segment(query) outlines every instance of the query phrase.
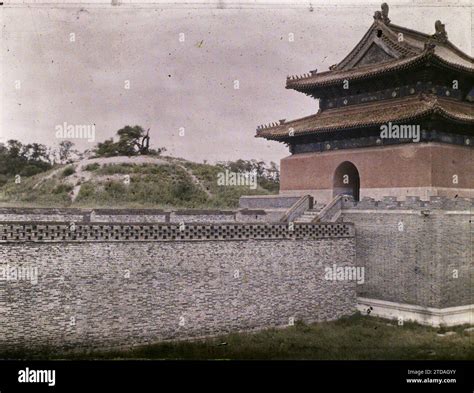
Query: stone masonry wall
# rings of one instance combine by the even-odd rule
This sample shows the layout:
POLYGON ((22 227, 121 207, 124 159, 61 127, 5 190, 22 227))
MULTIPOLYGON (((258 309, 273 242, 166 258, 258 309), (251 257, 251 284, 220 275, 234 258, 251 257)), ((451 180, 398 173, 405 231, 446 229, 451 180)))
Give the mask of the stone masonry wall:
POLYGON ((409 197, 403 203, 390 196, 381 201, 375 201, 368 198, 357 203, 344 196, 342 215, 342 221, 355 223, 356 232, 356 266, 365 266, 365 283, 357 286, 358 296, 369 298, 430 307, 443 308, 474 304, 474 267, 473 252, 474 248, 473 201, 469 199, 451 199, 440 197, 432 197, 430 201, 421 201, 415 197, 409 197))
POLYGON ((276 209, 278 208, 287 209, 289 208, 301 198, 298 196, 266 195, 256 195, 254 196, 241 196, 239 199, 239 207, 246 209, 276 209))
POLYGON ((278 222, 281 217, 285 214, 286 209, 278 209, 275 211, 269 212, 259 209, 219 210, 182 210, 168 211, 157 209, 90 209, 68 208, 0 208, 0 222, 15 221, 27 221, 56 222, 63 221, 79 223, 84 222, 132 223, 163 223, 167 222, 178 223, 199 222, 203 223, 224 222, 278 222))
POLYGON ((80 235, 67 241, 51 237, 54 231, 66 230, 68 223, 32 228, 33 223, 3 224, 3 229, 16 232, 31 229, 29 241, 3 233, 9 240, 0 241, 0 267, 38 268, 37 284, 27 280, 0 280, 0 349, 37 348, 43 346, 66 349, 81 347, 98 348, 144 344, 162 340, 188 338, 245 330, 288 325, 292 320, 319 321, 334 319, 354 312, 356 300, 354 281, 329 281, 325 279, 325 267, 352 266, 355 254, 353 225, 339 224, 298 226, 290 237, 282 226, 259 225, 256 229, 249 224, 234 225, 230 230, 221 225, 197 225, 180 240, 162 238, 176 232, 177 225, 169 224, 171 228, 153 225, 113 225, 115 230, 97 229, 97 239, 79 237, 90 233, 95 223, 80 229, 80 235), (155 238, 144 239, 147 230, 155 230, 155 238), (141 240, 125 239, 131 233, 140 234, 141 240), (120 240, 105 240, 113 230, 120 240), (217 232, 217 240, 207 240, 206 234, 217 232))
POLYGON ((187 211, 175 211, 170 214, 169 221, 175 223, 188 222, 186 223, 195 222, 207 223, 220 222, 235 222, 235 213, 232 211, 194 211, 191 210, 187 211))

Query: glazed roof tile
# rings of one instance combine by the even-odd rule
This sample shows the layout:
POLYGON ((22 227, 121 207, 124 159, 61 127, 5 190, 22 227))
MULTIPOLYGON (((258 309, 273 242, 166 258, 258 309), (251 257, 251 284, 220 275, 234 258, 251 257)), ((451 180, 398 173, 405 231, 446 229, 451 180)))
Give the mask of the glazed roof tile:
POLYGON ((289 76, 285 87, 305 92, 309 89, 337 84, 345 80, 366 79, 383 74, 402 70, 429 61, 444 67, 450 68, 460 72, 474 73, 474 59, 460 50, 445 38, 441 39, 434 35, 429 35, 399 26, 376 20, 361 40, 341 62, 333 66, 327 71, 316 73, 304 74, 300 76, 289 76), (357 65, 371 45, 375 45, 389 55, 392 59, 373 64, 365 65, 357 65), (398 39, 400 33, 403 34, 403 41, 398 39), (381 36, 376 36, 376 32, 380 32, 381 36))
POLYGON ((338 131, 344 129, 358 128, 376 126, 390 122, 397 123, 404 123, 417 120, 430 115, 435 114, 456 122, 467 123, 474 123, 474 104, 464 103, 451 99, 442 98, 432 95, 421 94, 415 96, 399 98, 325 110, 310 116, 270 126, 257 128, 257 137, 279 140, 290 138, 290 134, 296 136, 319 133, 325 133, 338 131))

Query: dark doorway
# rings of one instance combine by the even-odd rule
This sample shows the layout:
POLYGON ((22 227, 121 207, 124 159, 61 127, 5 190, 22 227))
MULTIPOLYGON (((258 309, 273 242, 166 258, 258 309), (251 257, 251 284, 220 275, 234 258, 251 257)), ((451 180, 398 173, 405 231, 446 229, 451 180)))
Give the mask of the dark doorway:
POLYGON ((333 196, 339 195, 341 194, 346 195, 350 195, 357 201, 359 200, 360 186, 360 180, 359 173, 355 165, 349 161, 345 161, 338 166, 335 171, 333 181, 333 196))

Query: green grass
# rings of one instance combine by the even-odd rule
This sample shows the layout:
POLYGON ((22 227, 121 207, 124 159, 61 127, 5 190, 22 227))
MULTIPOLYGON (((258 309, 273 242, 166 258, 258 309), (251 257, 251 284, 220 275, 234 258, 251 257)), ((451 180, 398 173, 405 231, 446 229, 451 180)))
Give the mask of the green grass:
POLYGON ((169 207, 176 206, 188 208, 199 207, 206 204, 206 195, 189 177, 183 169, 173 165, 131 165, 122 164, 118 165, 109 165, 97 170, 96 174, 101 176, 124 175, 128 174, 130 178, 130 186, 117 179, 102 181, 94 180, 83 184, 75 203, 85 206, 109 205, 116 207, 131 204, 152 207, 169 207))
POLYGON ((91 179, 79 179, 75 184, 81 186, 77 199, 71 203, 68 193, 73 189, 70 176, 75 172, 73 166, 55 167, 60 170, 53 176, 45 180, 46 176, 51 175, 52 170, 31 177, 22 177, 20 184, 16 184, 13 179, 7 179, 5 184, 0 189, 0 206, 71 207, 97 208, 104 207, 129 208, 149 208, 224 209, 237 208, 240 196, 278 193, 278 183, 264 184, 266 188, 259 186, 254 190, 244 186, 226 187, 217 185, 217 174, 224 169, 217 165, 201 164, 180 160, 167 159, 168 163, 158 165, 150 164, 111 164, 100 167, 96 164, 90 164, 84 167, 91 179), (130 176, 130 185, 124 184, 125 174, 130 176), (198 184, 192 179, 191 172, 198 180, 198 184))
POLYGON ((257 183, 257 188, 253 190, 245 186, 232 186, 234 187, 221 186, 217 184, 218 173, 226 170, 221 165, 213 165, 190 162, 184 162, 183 165, 195 175, 214 197, 209 201, 208 206, 213 208, 230 207, 237 207, 240 196, 247 195, 256 195, 277 194, 279 190, 278 183, 264 182, 261 178, 257 183))
POLYGON ((11 178, 3 187, 0 187, 0 206, 49 207, 62 207, 70 205, 70 199, 68 193, 71 189, 70 185, 64 183, 64 179, 61 172, 50 178, 45 178, 54 171, 54 169, 43 173, 28 177, 22 176, 20 183, 15 183, 15 179, 11 178))
POLYGON ((463 331, 465 326, 447 329, 456 332, 455 335, 440 337, 436 335, 444 329, 431 328, 414 323, 406 323, 401 326, 393 321, 358 314, 335 321, 305 325, 299 321, 294 326, 281 329, 269 329, 253 333, 234 333, 210 339, 191 341, 169 342, 137 347, 130 350, 66 354, 53 354, 46 349, 35 355, 25 353, 7 354, 0 354, 2 358, 16 358, 117 359, 257 359, 263 360, 276 359, 375 360, 404 359, 408 360, 439 359, 451 359, 455 360, 474 359, 474 338, 463 331))

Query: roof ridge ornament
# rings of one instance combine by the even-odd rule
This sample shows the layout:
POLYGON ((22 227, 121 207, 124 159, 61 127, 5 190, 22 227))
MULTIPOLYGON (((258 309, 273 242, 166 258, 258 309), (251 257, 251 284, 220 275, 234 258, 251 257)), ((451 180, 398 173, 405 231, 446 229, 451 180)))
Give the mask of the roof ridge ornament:
POLYGON ((386 4, 385 2, 381 4, 382 15, 382 19, 386 25, 390 23, 390 20, 388 16, 389 11, 389 7, 387 3, 386 4))
POLYGON ((385 24, 389 24, 390 22, 390 20, 388 16, 389 11, 389 7, 387 3, 382 3, 381 6, 381 11, 376 11, 374 14, 374 19, 377 21, 379 21, 385 24))
POLYGON ((437 20, 435 23, 435 34, 432 35, 433 38, 439 42, 440 42, 444 43, 448 41, 448 38, 445 26, 440 20, 437 20))
POLYGON ((435 52, 436 43, 434 37, 430 37, 424 44, 424 51, 428 52, 426 53, 434 54, 435 52))

